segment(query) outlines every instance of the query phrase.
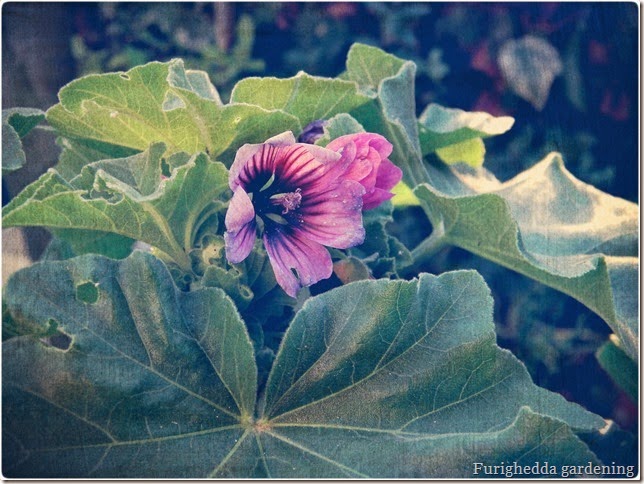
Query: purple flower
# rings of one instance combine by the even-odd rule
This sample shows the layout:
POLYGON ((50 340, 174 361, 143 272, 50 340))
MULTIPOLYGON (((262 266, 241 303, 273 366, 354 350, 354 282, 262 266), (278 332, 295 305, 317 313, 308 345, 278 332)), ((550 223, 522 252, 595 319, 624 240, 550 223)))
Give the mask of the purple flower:
POLYGON ((352 161, 336 152, 310 144, 296 143, 292 133, 287 131, 260 144, 246 144, 239 149, 230 170, 229 185, 234 192, 225 218, 226 232, 224 236, 227 259, 232 263, 239 263, 249 255, 253 247, 258 226, 263 226, 263 241, 278 283, 290 296, 295 297, 299 289, 331 276, 333 267, 330 255, 324 246, 342 249, 356 246, 364 241, 365 232, 362 221, 363 196, 366 190, 361 183, 349 177, 347 169, 352 161))
POLYGON ((385 138, 380 135, 372 133, 358 133, 339 137, 329 143, 326 148, 330 150, 342 153, 343 159, 348 162, 349 166, 345 175, 348 179, 355 180, 364 186, 366 192, 363 198, 363 209, 367 210, 375 208, 385 201, 394 196, 390 191, 402 178, 402 170, 391 162, 387 157, 391 154, 393 147, 385 138))
POLYGON ((325 120, 314 120, 304 127, 301 133, 298 138, 298 142, 310 144, 314 144, 318 139, 324 135, 324 127, 328 122, 325 120))

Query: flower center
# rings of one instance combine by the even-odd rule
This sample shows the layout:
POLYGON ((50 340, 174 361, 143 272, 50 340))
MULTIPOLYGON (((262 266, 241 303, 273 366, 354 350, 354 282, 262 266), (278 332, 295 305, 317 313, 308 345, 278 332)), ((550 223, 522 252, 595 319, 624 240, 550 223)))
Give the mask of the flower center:
POLYGON ((301 190, 302 189, 298 188, 293 192, 275 194, 270 197, 271 203, 274 205, 281 205, 284 209, 281 214, 286 214, 290 211, 297 209, 300 205, 302 199, 301 190))

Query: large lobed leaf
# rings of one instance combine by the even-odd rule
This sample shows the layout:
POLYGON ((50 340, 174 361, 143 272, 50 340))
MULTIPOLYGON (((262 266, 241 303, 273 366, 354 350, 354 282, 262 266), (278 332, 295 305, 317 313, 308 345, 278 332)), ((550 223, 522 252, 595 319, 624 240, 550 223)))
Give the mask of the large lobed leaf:
POLYGON ((186 477, 207 475, 212 466, 233 448, 244 432, 241 423, 252 415, 256 388, 256 371, 251 344, 232 302, 218 288, 186 293, 177 291, 164 265, 149 254, 136 253, 121 263, 93 255, 62 262, 38 264, 14 276, 7 289, 7 305, 20 319, 45 326, 52 318, 72 340, 70 349, 63 351, 27 337, 14 338, 3 345, 3 471, 5 476, 72 477, 141 476, 186 477), (98 291, 94 302, 83 300, 77 290, 89 281, 98 291))
POLYGON ((638 275, 638 205, 609 195, 574 178, 565 168, 559 154, 551 154, 539 163, 507 182, 501 183, 485 170, 461 170, 435 165, 430 166, 431 182, 417 187, 415 192, 431 221, 437 236, 446 243, 458 246, 533 278, 574 297, 602 317, 618 335, 627 354, 637 360, 638 348, 638 275))
POLYGON ((16 325, 47 328, 52 320, 71 338, 71 347, 62 351, 30 336, 13 337, 3 345, 3 473, 10 477, 281 477, 473 477, 473 462, 517 462, 522 465, 547 460, 551 465, 598 460, 574 432, 601 428, 604 420, 533 384, 520 361, 495 345, 491 295, 480 276, 473 272, 448 273, 440 276, 423 275, 415 281, 367 281, 351 284, 310 299, 296 317, 284 338, 263 397, 255 404, 256 372, 251 343, 231 300, 221 290, 208 288, 184 294, 176 289, 165 266, 149 254, 137 252, 122 262, 89 255, 62 262, 43 262, 15 274, 6 288, 6 307, 16 325))
POLYGON ((42 226, 60 229, 78 229, 112 233, 145 242, 167 253, 178 263, 190 268, 187 253, 192 246, 198 221, 209 206, 227 190, 227 169, 220 163, 210 161, 204 153, 193 156, 189 161, 174 169, 171 177, 161 183, 162 156, 166 149, 164 144, 154 144, 144 152, 124 159, 104 160, 89 164, 70 183, 52 169, 26 188, 4 209, 3 226, 42 226))
POLYGON ((261 142, 278 132, 299 129, 299 122, 292 116, 280 110, 269 111, 257 106, 239 103, 223 105, 216 90, 204 72, 185 70, 181 60, 176 59, 166 63, 154 62, 134 68, 125 73, 90 75, 73 81, 61 89, 59 95, 60 103, 49 109, 46 120, 64 137, 72 139, 84 147, 105 153, 107 158, 123 156, 125 149, 143 151, 153 142, 164 142, 169 153, 184 151, 190 153, 205 151, 216 158, 246 142, 261 142))

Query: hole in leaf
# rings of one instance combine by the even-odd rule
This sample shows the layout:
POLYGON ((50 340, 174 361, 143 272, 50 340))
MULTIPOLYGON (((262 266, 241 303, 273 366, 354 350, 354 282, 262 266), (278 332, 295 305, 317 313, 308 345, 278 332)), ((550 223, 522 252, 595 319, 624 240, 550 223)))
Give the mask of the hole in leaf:
POLYGON ((47 338, 47 343, 51 346, 55 348, 63 351, 67 351, 71 346, 72 338, 66 334, 62 332, 58 332, 58 333, 54 335, 47 338))
POLYGON ((129 74, 128 76, 126 73, 121 73, 120 76, 121 78, 126 80, 130 80, 129 74))
POLYGON ((76 296, 79 301, 86 303, 91 304, 95 303, 98 299, 99 293, 97 288, 95 284, 91 282, 87 282, 82 284, 81 284, 76 287, 76 296))
POLYGON ((45 335, 39 340, 45 345, 63 351, 67 351, 71 347, 72 339, 69 335, 58 329, 58 322, 54 320, 49 320, 49 325, 45 335))
POLYGON ((248 300, 252 299, 253 295, 253 294, 252 290, 248 287, 244 285, 240 285, 240 294, 244 300, 248 300))

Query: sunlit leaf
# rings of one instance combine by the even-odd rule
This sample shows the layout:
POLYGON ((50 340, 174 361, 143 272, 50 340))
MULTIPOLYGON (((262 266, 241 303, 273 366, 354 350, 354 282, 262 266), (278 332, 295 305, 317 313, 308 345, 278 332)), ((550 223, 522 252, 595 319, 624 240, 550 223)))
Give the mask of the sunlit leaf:
POLYGON ((126 159, 99 161, 86 166, 80 175, 68 183, 52 169, 30 185, 5 208, 3 216, 3 226, 39 226, 68 229, 79 229, 113 233, 145 242, 165 252, 186 269, 190 266, 186 252, 191 248, 194 240, 197 222, 204 211, 227 190, 227 171, 221 163, 212 162, 203 154, 196 155, 190 162, 174 170, 171 178, 161 182, 161 157, 166 148, 163 144, 151 145, 149 150, 126 159))
POLYGON ((256 105, 268 110, 281 110, 297 117, 303 127, 312 121, 320 119, 327 119, 339 113, 345 113, 370 101, 369 97, 359 92, 358 87, 355 83, 342 80, 311 76, 301 71, 296 76, 286 79, 252 77, 241 80, 236 85, 231 96, 231 101, 256 105))
POLYGON ((166 63, 155 62, 134 68, 125 73, 91 75, 72 81, 59 92, 60 102, 47 112, 47 120, 63 136, 104 153, 108 159, 123 155, 118 150, 129 149, 143 151, 153 142, 165 142, 168 153, 183 151, 190 153, 206 151, 215 158, 247 142, 261 142, 278 132, 299 129, 299 121, 283 111, 268 111, 260 107, 244 104, 222 105, 217 92, 203 72, 185 70, 181 60, 176 59, 166 63))
POLYGON ((392 192, 394 195, 392 202, 395 207, 416 206, 420 205, 419 201, 412 191, 405 183, 401 181, 397 185, 393 187, 392 192))
POLYGON ((424 155, 428 154, 440 149, 474 140, 502 134, 508 131, 514 123, 514 118, 507 116, 496 117, 483 112, 468 112, 454 108, 448 108, 432 103, 427 106, 419 118, 419 132, 421 148, 424 155))
POLYGON ((430 166, 431 184, 420 185, 415 192, 438 234, 448 244, 456 245, 537 280, 574 297, 602 317, 618 335, 627 354, 636 360, 638 343, 637 291, 638 241, 638 208, 636 204, 608 195, 574 178, 564 167, 560 155, 553 154, 506 183, 501 183, 485 170, 457 170, 444 166, 430 166))
POLYGON ((474 138, 468 140, 437 149, 436 153, 441 160, 448 164, 452 164, 461 162, 474 167, 479 167, 483 164, 485 152, 485 147, 481 138, 474 138))

